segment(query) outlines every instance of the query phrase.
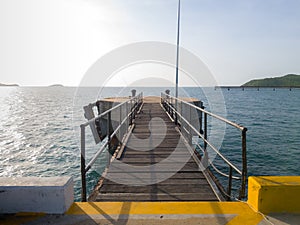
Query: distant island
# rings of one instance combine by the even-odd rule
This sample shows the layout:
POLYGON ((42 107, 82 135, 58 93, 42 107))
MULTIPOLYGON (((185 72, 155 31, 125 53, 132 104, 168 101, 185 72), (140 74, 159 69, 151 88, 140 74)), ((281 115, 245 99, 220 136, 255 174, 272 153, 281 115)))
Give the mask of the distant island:
POLYGON ((300 75, 292 74, 287 74, 287 75, 280 77, 268 78, 262 79, 258 79, 252 80, 240 86, 243 87, 300 87, 300 75))
POLYGON ((0 83, 0 86, 11 87, 17 87, 20 85, 16 84, 6 84, 0 83))
POLYGON ((50 85, 47 87, 65 87, 61 84, 52 84, 54 85, 50 85))

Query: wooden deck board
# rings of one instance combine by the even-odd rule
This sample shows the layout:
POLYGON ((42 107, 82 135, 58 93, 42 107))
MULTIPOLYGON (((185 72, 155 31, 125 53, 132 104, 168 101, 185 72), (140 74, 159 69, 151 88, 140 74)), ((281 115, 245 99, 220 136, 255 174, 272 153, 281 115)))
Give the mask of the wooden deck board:
POLYGON ((96 201, 125 201, 123 202, 130 201, 216 201, 215 195, 208 193, 201 194, 197 193, 181 193, 163 194, 154 194, 144 193, 139 194, 137 193, 115 193, 113 194, 104 194, 97 196, 96 201))
POLYGON ((176 130, 174 124, 163 110, 159 103, 145 103, 140 114, 136 116, 134 129, 132 135, 127 144, 130 147, 126 147, 120 160, 121 162, 131 166, 125 170, 117 161, 113 161, 108 169, 108 172, 99 189, 97 194, 93 200, 96 201, 218 201, 218 200, 207 180, 192 157, 185 144, 180 140, 180 135, 176 130), (150 122, 154 117, 159 117, 159 123, 155 122, 150 122), (107 178, 110 177, 114 177, 113 181, 107 178), (126 182, 132 184, 127 186, 126 182))

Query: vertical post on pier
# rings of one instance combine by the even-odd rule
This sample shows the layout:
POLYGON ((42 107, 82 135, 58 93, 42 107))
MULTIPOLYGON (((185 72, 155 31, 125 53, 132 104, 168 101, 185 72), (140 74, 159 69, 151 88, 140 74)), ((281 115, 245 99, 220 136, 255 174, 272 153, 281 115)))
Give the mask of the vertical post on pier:
MULTIPOLYGON (((176 101, 175 106, 177 112, 178 110, 177 111, 178 101, 177 102, 178 95, 178 73, 179 57, 179 46, 180 30, 180 0, 178 2, 178 13, 177 30, 177 44, 176 67, 176 88, 175 93, 176 101)), ((176 111, 175 118, 175 123, 176 125, 178 121, 177 120, 178 118, 177 113, 176 111)))
POLYGON ((183 127, 183 124, 184 122, 182 118, 183 116, 183 108, 184 104, 181 100, 180 107, 180 112, 181 116, 180 123, 180 127, 183 127))
POLYGON ((137 97, 136 97, 132 100, 133 102, 133 114, 132 118, 135 119, 136 114, 137 110, 137 104, 138 106, 137 101, 137 97))
POLYGON ((192 108, 189 104, 189 144, 192 145, 192 138, 193 138, 191 126, 192 126, 192 108))
POLYGON ((243 165, 242 172, 242 184, 240 193, 239 198, 240 199, 245 198, 246 181, 247 177, 247 160, 246 143, 246 136, 247 128, 244 128, 242 131, 242 167, 243 165))
POLYGON ((129 125, 132 125, 133 117, 133 112, 132 99, 130 99, 130 118, 129 116, 130 120, 129 125))
POLYGON ((111 137, 112 139, 111 135, 112 131, 111 133, 111 111, 109 111, 107 115, 107 149, 108 147, 107 152, 107 165, 108 167, 110 163, 111 145, 111 137))
POLYGON ((173 119, 173 109, 171 108, 172 104, 172 99, 173 98, 169 97, 168 105, 168 109, 169 113, 173 119))
POLYGON ((119 106, 119 122, 120 128, 118 133, 119 133, 118 139, 119 137, 119 143, 123 142, 122 141, 122 136, 123 138, 122 131, 122 126, 123 128, 122 121, 122 106, 123 105, 119 106))
MULTIPOLYGON (((200 134, 203 134, 203 112, 201 110, 197 109, 197 112, 199 124, 199 130, 200 134)), ((203 102, 201 101, 195 101, 194 104, 198 107, 202 109, 204 109, 203 102)))
POLYGON ((228 194, 227 199, 228 201, 232 199, 231 198, 230 195, 231 197, 232 183, 232 171, 233 173, 232 168, 233 167, 229 166, 229 172, 228 183, 227 196, 228 194))
POLYGON ((125 103, 126 113, 126 133, 129 126, 129 115, 128 102, 125 103))
POLYGON ((82 202, 86 202, 87 201, 86 184, 86 179, 85 162, 85 126, 83 125, 80 126, 81 130, 81 180, 82 184, 81 195, 81 200, 82 202))
POLYGON ((111 144, 110 146, 111 142, 111 135, 110 137, 111 133, 111 128, 110 130, 111 126, 111 111, 109 111, 107 115, 107 132, 108 144, 108 148, 110 151, 111 144))
POLYGON ((204 140, 205 138, 204 145, 204 149, 206 152, 207 146, 207 113, 204 112, 204 140))

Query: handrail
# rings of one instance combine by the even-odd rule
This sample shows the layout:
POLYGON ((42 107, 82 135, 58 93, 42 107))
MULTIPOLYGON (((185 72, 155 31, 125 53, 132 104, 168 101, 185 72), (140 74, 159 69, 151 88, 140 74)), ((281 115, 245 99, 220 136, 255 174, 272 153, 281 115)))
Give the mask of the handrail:
POLYGON ((161 94, 164 95, 171 99, 178 100, 176 101, 183 102, 188 105, 196 109, 197 110, 201 111, 206 114, 211 116, 224 122, 228 124, 241 130, 248 129, 246 128, 245 127, 231 121, 227 119, 215 114, 205 110, 195 105, 188 102, 167 94, 163 93, 161 94))
MULTIPOLYGON (((229 178, 229 175, 226 174, 222 172, 218 169, 217 169, 213 163, 213 160, 212 162, 209 158, 207 159, 210 164, 216 172, 225 177, 229 178)), ((204 151, 203 149, 199 144, 198 142, 197 144, 196 144, 203 153, 205 153, 205 149, 204 151)), ((232 178, 237 180, 241 180, 241 178, 239 177, 233 176, 232 178)), ((241 175, 242 175, 242 172, 237 172, 241 175)), ((226 164, 228 165, 232 164, 230 163, 231 164, 226 164)), ((240 171, 239 168, 238 170, 240 171)))
POLYGON ((246 134, 247 128, 220 116, 205 110, 204 109, 193 104, 176 97, 163 93, 161 93, 161 101, 167 112, 174 120, 177 124, 181 126, 182 130, 188 131, 188 138, 191 144, 192 132, 193 132, 203 140, 204 149, 204 153, 206 153, 208 145, 229 167, 229 173, 228 175, 220 171, 213 165, 210 159, 207 158, 207 162, 211 162, 212 168, 216 170, 220 175, 228 177, 228 184, 227 193, 224 193, 222 186, 219 189, 227 198, 229 200, 231 194, 232 184, 232 179, 237 179, 241 180, 241 186, 239 196, 238 198, 241 199, 245 197, 246 182, 247 172, 246 149, 246 134), (207 116, 213 117, 240 130, 242 138, 242 168, 241 170, 227 159, 226 157, 222 155, 214 145, 210 143, 207 137, 207 116), (204 114, 204 132, 202 133, 201 127, 199 132, 191 123, 191 110, 192 108, 196 110, 201 113, 199 120, 201 120, 200 124, 202 124, 202 114, 204 114), (182 111, 180 112, 176 108, 172 102, 181 102, 181 110, 183 105, 189 106, 190 117, 190 121, 182 115, 182 111), (242 177, 236 177, 232 175, 232 170, 233 170, 242 177), (180 118, 180 123, 178 118, 180 118))
MULTIPOLYGON (((86 122, 80 125, 81 126, 87 126, 94 122, 95 122, 95 120, 99 119, 104 116, 110 112, 111 112, 125 104, 132 101, 137 99, 141 99, 142 97, 142 93, 140 93, 140 94, 134 97, 133 97, 126 101, 122 102, 115 106, 109 109, 102 113, 90 120, 89 120, 86 122)), ((96 106, 95 102, 94 104, 93 102, 92 106, 96 106)))
MULTIPOLYGON (((110 148, 110 144, 111 140, 117 133, 121 131, 121 127, 126 123, 126 132, 131 124, 132 124, 132 120, 141 106, 143 97, 142 92, 140 94, 111 108, 102 113, 95 117, 80 125, 81 131, 81 177, 82 183, 81 198, 82 202, 87 201, 86 178, 86 174, 91 168, 101 153, 110 148), (98 120, 103 118, 107 116, 107 134, 105 139, 100 143, 102 144, 100 148, 94 155, 91 159, 86 166, 85 153, 85 128, 89 125, 94 125, 97 119, 98 120), (111 113, 118 109, 120 109, 119 114, 120 112, 119 121, 119 125, 112 131, 110 130, 111 122, 112 124, 111 113), (124 118, 122 118, 122 107, 125 107, 126 112, 124 118), (132 108, 128 108, 129 105, 132 108)), ((92 106, 96 106, 96 103, 93 103, 92 106)))
MULTIPOLYGON (((204 137, 196 128, 189 123, 187 119, 186 119, 178 112, 177 111, 177 115, 179 115, 181 119, 189 125, 197 135, 203 139, 203 141, 209 145, 221 158, 237 172, 241 175, 242 173, 239 169, 227 160, 216 148, 217 147, 215 147, 206 139, 204 137)), ((171 107, 170 105, 171 109, 175 110, 175 109, 172 105, 171 107)))

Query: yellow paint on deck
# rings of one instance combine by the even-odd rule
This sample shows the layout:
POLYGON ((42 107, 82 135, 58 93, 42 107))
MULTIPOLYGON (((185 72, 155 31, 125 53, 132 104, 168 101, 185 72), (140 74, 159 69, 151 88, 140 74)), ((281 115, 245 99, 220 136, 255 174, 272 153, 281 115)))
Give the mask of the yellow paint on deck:
MULTIPOLYGON (((157 215, 167 215, 176 216, 170 221, 174 220, 180 223, 180 221, 188 221, 188 218, 192 219, 195 224, 202 221, 215 221, 208 218, 219 218, 223 216, 228 219, 232 219, 226 224, 231 225, 249 225, 258 224, 263 218, 261 214, 254 212, 245 202, 83 202, 75 202, 71 207, 66 214, 70 219, 74 215, 74 224, 80 224, 76 222, 76 216, 85 215, 93 222, 93 216, 102 215, 105 217, 110 217, 122 215, 129 215, 129 222, 130 220, 130 216, 133 216, 132 222, 137 221, 134 217, 136 215, 141 215, 140 220, 143 220, 143 215, 148 222, 152 220, 146 216, 157 215), (180 215, 186 215, 185 217, 180 215)), ((17 214, 15 215, 9 215, 4 217, 4 220, 0 220, 1 225, 18 225, 38 219, 45 214, 17 214)), ((156 223, 154 218, 153 223, 156 223)))
POLYGON ((256 210, 265 213, 300 213, 300 176, 260 176, 258 177, 248 177, 248 203, 256 210))
POLYGON ((85 203, 74 203, 66 214, 73 215, 95 215, 99 214, 108 215, 121 215, 119 214, 128 215, 185 215, 183 214, 194 215, 237 215, 227 224, 233 225, 237 224, 241 224, 248 225, 257 224, 261 221, 263 217, 258 213, 254 212, 246 203, 240 202, 89 202, 85 203))

